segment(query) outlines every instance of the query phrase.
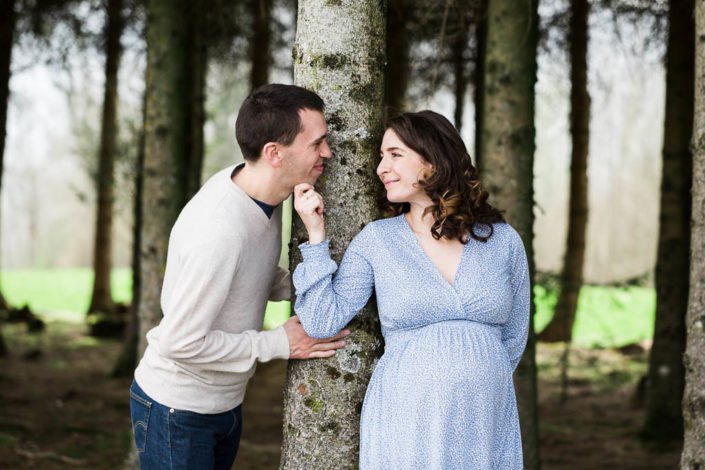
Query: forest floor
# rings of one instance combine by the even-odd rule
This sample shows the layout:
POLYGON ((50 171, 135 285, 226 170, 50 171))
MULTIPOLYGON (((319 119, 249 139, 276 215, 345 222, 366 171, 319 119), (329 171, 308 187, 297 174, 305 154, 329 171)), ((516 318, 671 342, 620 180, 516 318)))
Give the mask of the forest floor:
MULTIPOLYGON (((24 325, 5 325, 2 330, 11 353, 0 361, 0 468, 13 470, 82 468, 97 470, 120 469, 131 441, 128 390, 131 379, 112 379, 107 376, 119 353, 120 343, 113 340, 97 340, 85 335, 85 329, 75 324, 52 322, 43 334, 27 334, 24 325)), ((567 400, 561 401, 559 367, 562 346, 539 344, 537 355, 539 371, 539 412, 541 427, 541 452, 544 470, 621 469, 676 469, 678 465, 681 442, 659 447, 639 441, 637 432, 643 417, 643 408, 635 393, 640 379, 646 370, 647 354, 642 344, 620 349, 575 349, 571 351, 571 366, 567 400)), ((244 407, 244 428, 240 451, 233 468, 251 470, 277 469, 281 438, 282 390, 287 366, 283 360, 261 365, 249 385, 244 407)))

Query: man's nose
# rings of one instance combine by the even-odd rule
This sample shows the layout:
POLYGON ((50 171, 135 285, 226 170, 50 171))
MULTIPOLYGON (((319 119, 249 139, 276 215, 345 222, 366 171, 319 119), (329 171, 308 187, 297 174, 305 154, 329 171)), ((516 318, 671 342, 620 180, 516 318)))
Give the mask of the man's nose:
POLYGON ((322 146, 320 155, 324 158, 328 158, 332 157, 332 152, 328 144, 324 141, 322 146))

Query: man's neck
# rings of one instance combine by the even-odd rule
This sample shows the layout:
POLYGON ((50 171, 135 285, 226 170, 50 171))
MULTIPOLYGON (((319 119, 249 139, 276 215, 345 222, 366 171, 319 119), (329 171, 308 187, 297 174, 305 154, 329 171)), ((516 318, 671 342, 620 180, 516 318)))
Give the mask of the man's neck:
POLYGON ((232 182, 242 189, 248 196, 264 203, 275 206, 284 201, 291 193, 294 189, 282 185, 273 168, 262 164, 253 164, 247 161, 244 166, 231 178, 232 182))

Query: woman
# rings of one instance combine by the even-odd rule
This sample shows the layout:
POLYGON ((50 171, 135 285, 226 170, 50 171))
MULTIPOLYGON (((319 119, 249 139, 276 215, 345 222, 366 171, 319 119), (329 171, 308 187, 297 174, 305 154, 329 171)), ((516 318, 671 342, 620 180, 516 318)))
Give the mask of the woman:
POLYGON ((389 207, 398 215, 368 224, 351 242, 338 269, 329 256, 322 215, 323 201, 310 185, 299 185, 295 190, 295 207, 307 229, 310 243, 300 245, 304 260, 296 269, 293 277, 298 297, 295 309, 307 333, 313 337, 334 336, 365 304, 375 290, 386 350, 374 370, 363 405, 361 424, 360 469, 522 469, 522 451, 512 375, 526 344, 529 316, 529 276, 523 244, 517 233, 503 221, 501 213, 489 205, 462 139, 447 119, 431 111, 403 114, 387 123, 377 173, 384 184, 389 207))

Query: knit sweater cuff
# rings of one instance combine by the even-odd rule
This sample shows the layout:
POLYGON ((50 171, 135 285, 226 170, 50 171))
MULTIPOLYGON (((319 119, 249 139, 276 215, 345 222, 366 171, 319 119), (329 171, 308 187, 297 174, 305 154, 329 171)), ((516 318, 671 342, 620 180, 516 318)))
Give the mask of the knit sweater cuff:
POLYGON ((314 244, 304 243, 298 246, 298 247, 302 254, 304 261, 326 261, 330 259, 329 248, 330 240, 326 240, 319 243, 314 244))
POLYGON ((260 358, 260 362, 266 362, 275 359, 289 359, 289 344, 288 337, 282 325, 272 330, 264 331, 260 333, 265 339, 268 346, 267 351, 271 351, 271 355, 267 355, 265 351, 260 358))

